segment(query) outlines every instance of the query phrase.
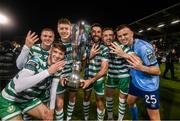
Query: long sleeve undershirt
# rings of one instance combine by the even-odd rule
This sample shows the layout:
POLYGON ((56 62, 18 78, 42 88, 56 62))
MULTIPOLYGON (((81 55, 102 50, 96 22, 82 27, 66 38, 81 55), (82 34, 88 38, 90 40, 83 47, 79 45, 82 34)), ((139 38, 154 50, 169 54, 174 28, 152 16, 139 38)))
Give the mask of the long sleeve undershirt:
POLYGON ((16 92, 20 92, 29 88, 35 85, 43 80, 49 76, 51 75, 49 74, 48 70, 45 70, 39 73, 34 75, 34 72, 28 69, 23 69, 19 74, 19 78, 14 80, 15 86, 15 90, 16 92))
POLYGON ((19 56, 18 57, 16 61, 16 66, 17 64, 18 69, 22 69, 27 61, 29 56, 30 48, 29 48, 25 45, 24 45, 19 56))

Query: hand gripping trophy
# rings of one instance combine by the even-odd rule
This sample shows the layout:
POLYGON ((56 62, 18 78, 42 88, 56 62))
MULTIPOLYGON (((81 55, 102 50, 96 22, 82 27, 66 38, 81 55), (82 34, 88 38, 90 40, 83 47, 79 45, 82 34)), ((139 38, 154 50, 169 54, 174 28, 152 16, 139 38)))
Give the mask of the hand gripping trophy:
POLYGON ((73 62, 72 69, 72 73, 70 77, 68 77, 67 82, 67 86, 73 89, 78 89, 80 86, 80 82, 81 78, 80 76, 81 64, 81 60, 83 55, 85 51, 85 46, 87 38, 86 34, 84 30, 84 26, 76 24, 75 23, 72 27, 72 34, 71 38, 72 50, 72 56, 73 62))

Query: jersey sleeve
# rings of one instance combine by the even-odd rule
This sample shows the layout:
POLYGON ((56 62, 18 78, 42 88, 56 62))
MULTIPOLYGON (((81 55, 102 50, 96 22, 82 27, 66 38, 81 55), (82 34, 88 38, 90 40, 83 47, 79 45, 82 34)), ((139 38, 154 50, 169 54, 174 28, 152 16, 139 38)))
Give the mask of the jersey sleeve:
POLYGON ((145 46, 143 46, 140 50, 139 52, 142 60, 143 60, 143 63, 148 66, 150 66, 157 65, 157 61, 154 50, 152 48, 145 46))
POLYGON ((24 68, 32 71, 36 72, 39 67, 39 65, 38 60, 33 58, 34 59, 31 59, 26 63, 24 68))
POLYGON ((25 45, 24 45, 21 51, 21 52, 17 58, 16 63, 16 64, 18 68, 18 69, 22 69, 25 65, 29 58, 30 49, 25 45))

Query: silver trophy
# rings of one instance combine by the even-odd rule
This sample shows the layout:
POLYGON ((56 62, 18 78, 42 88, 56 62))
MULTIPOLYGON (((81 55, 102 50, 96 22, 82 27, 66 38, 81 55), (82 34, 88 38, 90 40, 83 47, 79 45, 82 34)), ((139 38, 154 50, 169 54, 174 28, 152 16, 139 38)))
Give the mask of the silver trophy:
POLYGON ((81 60, 83 55, 85 51, 85 46, 87 38, 86 34, 84 30, 83 26, 76 24, 75 23, 72 27, 71 41, 72 47, 72 56, 73 62, 72 69, 72 73, 70 77, 68 77, 67 82, 67 86, 73 89, 78 89, 80 86, 80 80, 82 79, 80 75, 81 65, 81 60))

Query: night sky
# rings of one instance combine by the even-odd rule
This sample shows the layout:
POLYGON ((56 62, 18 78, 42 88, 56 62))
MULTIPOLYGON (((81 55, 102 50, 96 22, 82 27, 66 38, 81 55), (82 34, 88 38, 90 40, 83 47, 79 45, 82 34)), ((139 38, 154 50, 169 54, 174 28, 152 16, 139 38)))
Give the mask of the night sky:
POLYGON ((173 5, 179 2, 179 0, 160 0, 162 1, 156 0, 100 0, 88 0, 80 1, 74 0, 74 2, 66 0, 41 0, 43 1, 37 0, 0 0, 0 12, 4 13, 10 16, 11 25, 5 26, 0 26, 0 33, 3 39, 13 39, 26 35, 27 31, 30 29, 35 32, 39 33, 43 27, 52 27, 56 32, 56 27, 58 19, 62 17, 65 17, 71 20, 72 23, 76 22, 80 20, 84 20, 91 24, 97 22, 101 24, 105 27, 111 27, 116 28, 116 26, 123 23, 128 24, 142 18, 146 16, 173 5))

